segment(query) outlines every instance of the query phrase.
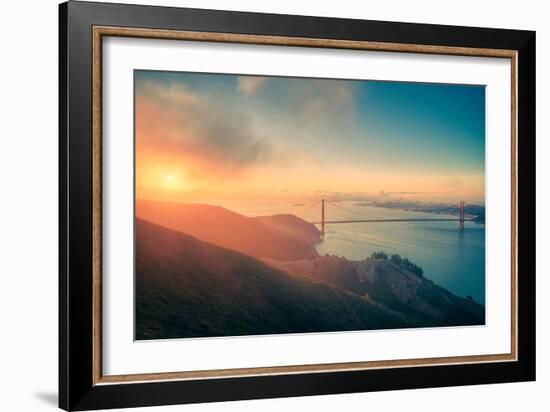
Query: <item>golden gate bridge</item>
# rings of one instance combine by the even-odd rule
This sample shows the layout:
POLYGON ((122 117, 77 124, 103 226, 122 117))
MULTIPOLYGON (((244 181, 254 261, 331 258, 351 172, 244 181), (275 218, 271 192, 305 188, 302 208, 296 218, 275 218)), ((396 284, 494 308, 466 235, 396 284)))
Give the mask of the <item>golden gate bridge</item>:
POLYGON ((350 209, 331 201, 324 199, 322 199, 314 203, 299 211, 296 215, 300 215, 311 209, 320 203, 321 207, 321 219, 318 221, 310 221, 309 223, 320 225, 321 237, 325 236, 327 224, 339 224, 362 223, 376 223, 399 222, 458 222, 458 231, 464 231, 464 221, 474 221, 474 219, 465 217, 464 208, 465 204, 464 200, 459 202, 459 213, 457 218, 391 218, 375 219, 367 217, 359 212, 350 209), (354 219, 340 220, 326 220, 326 204, 328 204, 360 217, 354 219))

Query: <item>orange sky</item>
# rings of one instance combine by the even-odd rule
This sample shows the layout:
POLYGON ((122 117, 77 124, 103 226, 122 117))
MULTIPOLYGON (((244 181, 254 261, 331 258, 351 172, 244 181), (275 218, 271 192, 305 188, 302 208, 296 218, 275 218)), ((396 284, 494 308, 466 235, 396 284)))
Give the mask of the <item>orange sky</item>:
MULTIPOLYGON (((475 167, 447 167, 443 159, 438 163, 428 158, 416 161, 414 152, 408 157, 377 149, 377 141, 365 146, 353 143, 364 136, 351 127, 358 121, 353 99, 353 88, 344 88, 345 83, 319 87, 307 95, 308 108, 292 126, 280 126, 281 114, 272 96, 268 104, 256 104, 250 100, 262 92, 266 81, 243 81, 241 77, 234 87, 209 88, 204 86, 195 90, 184 83, 165 83, 138 79, 136 86, 136 197, 145 199, 207 202, 209 198, 237 198, 251 194, 268 198, 275 193, 297 200, 316 191, 347 193, 365 192, 375 195, 379 192, 417 192, 415 199, 454 201, 459 198, 484 202, 484 172, 475 167), (363 161, 358 151, 364 147, 378 153, 377 161, 363 161), (338 146, 338 140, 347 137, 349 144, 338 146), (334 107, 343 107, 341 116, 334 107), (342 122, 332 131, 333 122, 342 122), (387 152, 387 165, 383 160, 387 152), (327 116, 332 123, 325 123, 327 116), (318 148, 325 143, 326 148, 318 148)), ((291 95, 293 99, 300 101, 300 96, 291 95)), ((373 133, 362 125, 365 129, 364 133, 373 133)))

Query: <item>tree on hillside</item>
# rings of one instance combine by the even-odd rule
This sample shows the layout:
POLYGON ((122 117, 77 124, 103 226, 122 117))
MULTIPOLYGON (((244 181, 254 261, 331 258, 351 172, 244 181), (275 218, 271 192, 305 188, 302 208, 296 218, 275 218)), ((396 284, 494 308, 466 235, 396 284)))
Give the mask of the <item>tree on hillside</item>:
POLYGON ((423 276, 423 269, 417 265, 413 263, 407 258, 403 258, 399 255, 398 254, 394 254, 390 256, 390 261, 395 264, 404 268, 412 272, 418 276, 421 277, 423 276))
POLYGON ((387 260, 388 258, 387 254, 385 252, 379 251, 381 252, 374 252, 372 253, 370 258, 373 260, 387 260))

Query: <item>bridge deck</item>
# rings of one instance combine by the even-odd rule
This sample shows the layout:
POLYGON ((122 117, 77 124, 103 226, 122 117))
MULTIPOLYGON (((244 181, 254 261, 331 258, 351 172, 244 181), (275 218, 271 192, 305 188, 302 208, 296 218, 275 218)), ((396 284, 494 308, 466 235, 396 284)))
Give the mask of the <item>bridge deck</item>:
MULTIPOLYGON (((352 223, 371 223, 394 222, 421 222, 438 221, 459 222, 462 220, 458 218, 412 218, 408 219, 368 219, 346 220, 325 220, 324 224, 329 224, 352 223)), ((474 219, 470 218, 464 218, 463 221, 475 221, 474 219)), ((322 221, 313 221, 312 224, 323 224, 322 221)))

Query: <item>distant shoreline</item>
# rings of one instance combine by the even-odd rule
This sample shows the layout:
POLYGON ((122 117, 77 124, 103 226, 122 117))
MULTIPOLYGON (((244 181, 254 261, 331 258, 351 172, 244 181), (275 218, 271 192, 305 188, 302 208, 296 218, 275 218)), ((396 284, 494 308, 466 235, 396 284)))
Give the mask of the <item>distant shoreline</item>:
MULTIPOLYGON (((355 202, 354 205, 361 207, 371 207, 391 209, 401 210, 413 212, 419 212, 437 214, 446 214, 455 216, 459 215, 458 210, 459 210, 458 206, 439 203, 406 202, 395 202, 397 201, 379 202, 374 201, 372 202, 355 202)), ((470 205, 465 205, 465 217, 473 219, 473 223, 481 224, 485 224, 485 206, 474 204, 470 205)))

